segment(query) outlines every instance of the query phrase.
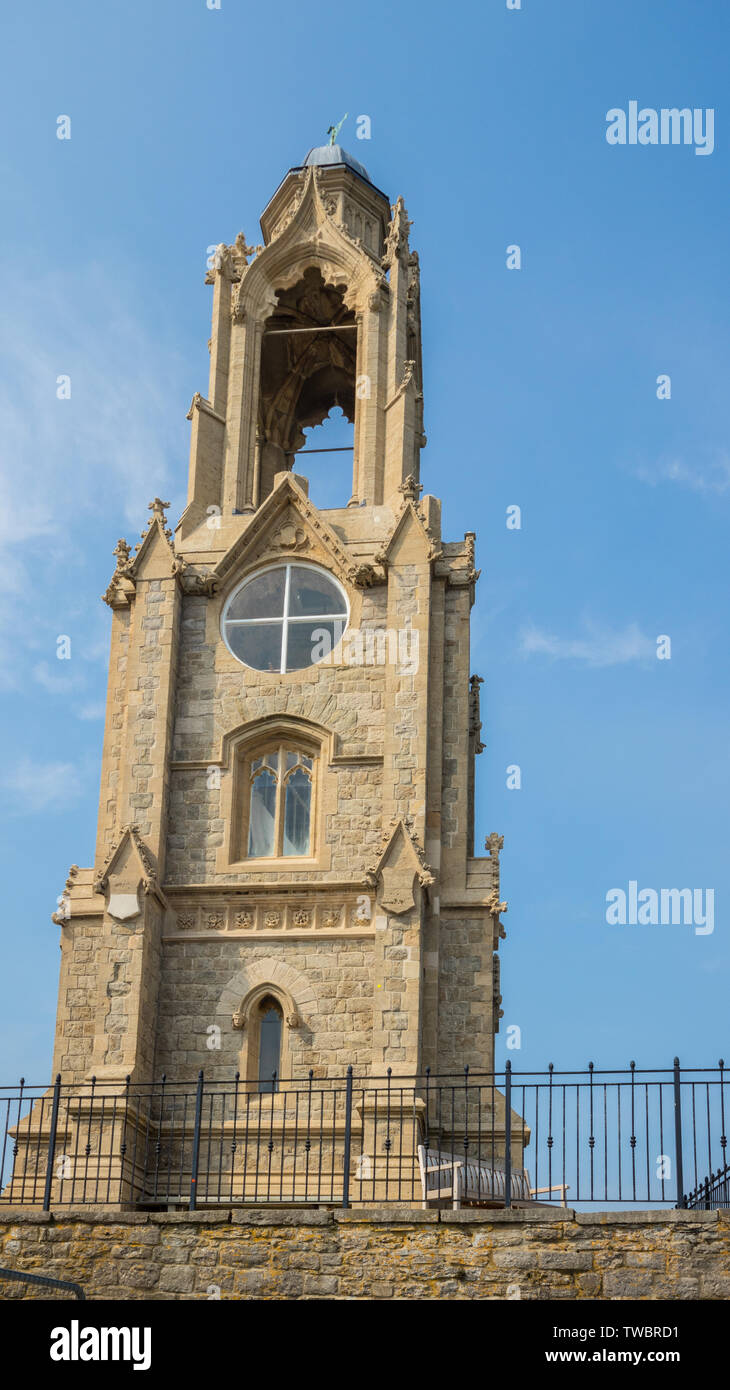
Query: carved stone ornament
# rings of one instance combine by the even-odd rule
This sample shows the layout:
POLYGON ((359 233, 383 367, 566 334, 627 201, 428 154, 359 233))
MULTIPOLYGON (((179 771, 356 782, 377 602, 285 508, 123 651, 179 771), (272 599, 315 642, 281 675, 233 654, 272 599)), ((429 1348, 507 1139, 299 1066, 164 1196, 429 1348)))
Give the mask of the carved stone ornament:
POLYGON ((278 220, 271 233, 271 241, 275 239, 283 232, 293 219, 301 204, 304 196, 305 188, 305 180, 303 180, 302 185, 298 191, 294 196, 287 209, 280 219, 278 220))
POLYGON ((259 562, 265 554, 291 554, 303 546, 300 531, 305 532, 314 553, 321 555, 324 566, 331 565, 337 574, 345 574, 353 559, 343 547, 336 533, 299 488, 288 471, 278 485, 262 503, 257 514, 257 525, 249 528, 229 550, 214 571, 216 580, 223 584, 236 569, 255 560, 259 562), (276 538, 285 532, 284 540, 291 541, 293 531, 295 545, 272 545, 269 536, 276 538))
MULTIPOLYGON (((155 865, 146 846, 140 837, 137 824, 131 823, 122 827, 120 835, 107 857, 101 873, 92 886, 95 893, 106 894, 109 884, 109 880, 117 860, 121 856, 124 844, 128 840, 136 853, 141 873, 134 881, 136 885, 135 897, 140 884, 145 895, 153 894, 166 906, 165 899, 157 883, 155 865)), ((112 895, 132 896, 131 887, 125 882, 116 881, 112 895)), ((119 920, 124 920, 125 916, 136 915, 125 910, 132 904, 117 904, 125 914, 119 920)), ((111 914, 117 916, 116 911, 111 914)))
POLYGON ((469 732, 473 742, 473 750, 475 754, 480 754, 484 751, 485 745, 481 740, 480 736, 482 725, 480 714, 480 689, 483 679, 476 675, 471 675, 470 680, 469 726, 469 732))
POLYGON ((129 891, 122 891, 116 890, 109 895, 107 910, 110 916, 119 921, 132 920, 140 915, 140 908, 137 888, 129 883, 129 891))
MULTIPOLYGON (((504 837, 493 832, 485 839, 485 847, 489 852, 492 870, 493 887, 486 900, 486 906, 496 919, 508 909, 508 904, 500 899, 500 862, 499 858, 504 842, 504 837)), ((500 937, 506 934, 501 923, 497 923, 500 937)))
POLYGON ((409 253, 408 238, 412 223, 408 217, 403 198, 399 197, 391 210, 392 215, 386 235, 384 252, 382 263, 385 268, 390 267, 396 258, 406 258, 409 253))
MULTIPOLYGON (((144 541, 154 524, 158 523, 163 533, 168 540, 172 540, 172 532, 167 523, 166 510, 171 506, 170 502, 164 501, 156 496, 148 506, 148 510, 152 511, 152 515, 146 528, 141 534, 141 541, 144 541)), ((136 550, 141 549, 138 543, 136 550)))
MULTIPOLYGON (((415 503, 419 500, 420 495, 423 490, 423 485, 417 482, 414 475, 410 474, 398 488, 398 490, 402 495, 405 503, 411 501, 415 503)), ((414 364, 408 364, 409 366, 414 364)))
POLYGON ((491 857, 498 860, 500 854, 504 844, 504 837, 493 831, 485 840, 485 848, 488 850, 491 857))
POLYGON ((231 318, 234 323, 239 324, 245 322, 246 316, 246 310, 243 302, 242 289, 241 285, 232 296, 231 301, 231 318))
POLYGON ((295 1029, 301 1026, 301 1020, 299 1016, 296 1012, 287 1013, 285 1020, 287 1025, 290 1029, 295 1029))
POLYGON ((232 247, 228 248, 234 267, 240 275, 248 265, 248 258, 257 256, 263 249, 263 245, 248 245, 244 232, 239 232, 232 247))
POLYGON ((73 864, 70 868, 63 892, 57 900, 58 908, 52 915, 51 919, 56 925, 65 926, 71 918, 71 900, 69 895, 79 871, 79 865, 73 864))
POLYGON ((354 587, 365 588, 386 582, 386 570, 383 564, 375 564, 363 562, 351 566, 347 571, 347 579, 354 587))
POLYGON ((289 551, 298 552, 309 548, 310 542, 305 529, 290 522, 286 522, 271 538, 269 543, 271 548, 289 551))
POLYGON ((106 591, 101 597, 104 602, 111 608, 125 606, 129 601, 129 596, 135 592, 135 585, 129 577, 131 562, 131 552, 129 544, 121 537, 117 542, 113 552, 116 560, 116 567, 106 591))
POLYGON ((400 865, 392 868, 386 867, 381 870, 382 884, 381 905, 386 911, 398 916, 405 913, 415 905, 415 897, 413 891, 413 884, 415 873, 412 867, 410 874, 404 873, 400 865))
POLYGON ((210 597, 216 592, 218 585, 216 578, 207 570, 198 570, 196 566, 178 556, 173 562, 172 571, 178 578, 184 593, 197 596, 205 596, 210 597))
POLYGON ((413 818, 409 815, 401 818, 396 816, 392 818, 388 827, 384 828, 381 834, 380 851, 377 858, 371 865, 366 873, 366 882, 372 886, 376 886, 383 861, 401 826, 411 845, 416 860, 415 871, 422 886, 432 886, 436 881, 430 864, 426 862, 424 852, 417 835, 413 818))

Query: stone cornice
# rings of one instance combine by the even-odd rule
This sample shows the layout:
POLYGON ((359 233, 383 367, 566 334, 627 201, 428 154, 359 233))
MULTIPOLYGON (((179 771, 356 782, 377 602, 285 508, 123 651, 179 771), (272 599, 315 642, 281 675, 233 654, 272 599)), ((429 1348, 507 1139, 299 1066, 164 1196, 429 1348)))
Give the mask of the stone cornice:
POLYGON ((162 942, 210 942, 212 938, 219 942, 223 940, 241 940, 260 943, 273 940, 321 941, 374 939, 376 932, 374 926, 365 929, 353 927, 335 930, 321 929, 300 930, 296 929, 276 930, 240 930, 232 929, 214 934, 209 930, 190 930, 168 929, 162 931, 162 942))
MULTIPOLYGON (((353 765, 360 766, 383 766, 385 756, 381 753, 366 754, 350 753, 340 753, 330 757, 327 765, 336 769, 353 765)), ((206 770, 210 767, 227 767, 227 760, 220 754, 206 759, 192 760, 172 760, 169 766, 171 771, 195 771, 206 770)))
MULTIPOLYGON (((164 893, 172 903, 177 897, 194 896, 255 896, 263 892, 272 894, 276 893, 282 896, 290 896, 306 894, 310 896, 324 892, 329 892, 334 895, 340 895, 344 892, 356 892, 368 887, 364 871, 362 877, 355 879, 321 880, 299 880, 292 882, 284 882, 275 880, 241 883, 220 883, 164 884, 164 893)), ((207 932, 205 938, 210 939, 211 932, 207 932)))

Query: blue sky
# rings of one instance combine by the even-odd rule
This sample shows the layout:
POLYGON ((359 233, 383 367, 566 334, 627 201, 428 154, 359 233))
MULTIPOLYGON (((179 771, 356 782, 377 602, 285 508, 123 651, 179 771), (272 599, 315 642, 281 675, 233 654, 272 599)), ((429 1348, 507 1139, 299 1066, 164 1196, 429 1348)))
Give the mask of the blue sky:
POLYGON ((118 536, 136 541, 154 493, 170 499, 173 520, 185 504, 190 397, 207 386, 210 291, 204 284, 206 247, 244 231, 258 241, 258 216, 281 179, 347 110, 341 139, 392 199, 404 194, 422 264, 427 447, 422 459, 425 489, 443 497, 446 539, 475 529, 482 576, 473 617, 473 670, 481 674, 485 751, 478 765, 478 835, 504 833, 503 894, 509 901, 502 955, 503 1022, 523 1029, 515 1067, 669 1065, 675 1052, 687 1063, 712 1066, 726 1052, 730 893, 726 831, 730 771, 727 541, 730 512, 727 109, 729 14, 723 0, 614 0, 612 6, 532 0, 509 12, 503 0, 411 7, 222 3, 218 12, 201 0, 37 3, 4 14, 1 169, 5 208, 0 224, 2 295, 0 555, 5 583, 0 643, 3 714, 3 966, 0 982, 1 1079, 45 1080, 50 1067, 59 956, 51 915, 70 863, 90 864, 94 841, 110 614, 101 602, 118 536), (715 152, 702 158, 690 147, 608 146, 605 113, 634 99, 642 106, 714 108, 715 152), (634 880, 642 887, 715 889, 715 932, 699 937, 690 926, 608 927, 605 892, 634 880), (357 141, 355 115, 371 116, 372 139, 357 141), (523 269, 506 270, 506 247, 521 245, 523 269), (657 635, 671 636, 671 661, 656 660, 657 635), (672 400, 658 401, 656 378, 671 375, 672 400), (506 508, 522 507, 522 530, 507 530, 506 508), (520 765, 522 789, 506 789, 506 767, 520 765), (58 375, 71 376, 71 400, 56 400, 58 375), (56 659, 58 636, 71 637, 71 661, 56 659), (60 114, 71 117, 71 140, 55 138, 60 114))

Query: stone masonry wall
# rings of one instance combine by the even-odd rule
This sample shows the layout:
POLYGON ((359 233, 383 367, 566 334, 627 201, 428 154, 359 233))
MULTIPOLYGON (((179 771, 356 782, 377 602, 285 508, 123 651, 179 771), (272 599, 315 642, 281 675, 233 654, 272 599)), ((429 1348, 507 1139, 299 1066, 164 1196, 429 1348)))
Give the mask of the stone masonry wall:
MULTIPOLYGON (((167 863, 168 883, 256 881, 250 873, 216 873, 216 856, 224 837, 225 825, 220 813, 221 791, 206 774, 205 764, 217 756, 222 736, 242 725, 273 713, 311 719, 336 732, 342 750, 352 755, 382 755, 385 719, 383 705, 384 667, 375 665, 345 667, 323 664, 286 677, 239 667, 224 649, 219 632, 220 602, 188 597, 184 599, 177 689, 174 757, 177 761, 196 760, 204 765, 194 770, 175 769, 172 774, 167 863)), ((367 768, 340 772, 337 814, 325 828, 326 843, 331 847, 331 878, 363 873, 379 846, 382 810, 381 769, 367 768)), ((384 593, 363 598, 362 629, 385 627, 384 593)), ((327 877, 320 871, 297 869, 296 879, 327 877)), ((293 875, 271 869, 265 877, 285 880, 293 875)))
POLYGON ((493 962, 492 951, 492 920, 487 914, 468 916, 466 910, 462 913, 442 910, 440 924, 438 1071, 443 1074, 461 1075, 466 1064, 473 1069, 489 1070, 492 1064, 493 1046, 491 998, 493 962))
MULTIPOLYGON (((3 1213, 0 1225, 0 1265, 82 1284, 88 1299, 158 1300, 361 1299, 370 1300, 439 1299, 610 1300, 727 1299, 730 1295, 730 1214, 725 1212, 600 1212, 576 1215, 570 1211, 424 1212, 247 1209, 223 1213, 113 1215, 100 1208, 78 1208, 53 1217, 20 1209, 3 1213)), ((34 1286, 1 1281, 0 1299, 64 1297, 34 1286)))
POLYGON ((237 1069, 244 1075, 245 1035, 231 1028, 231 1013, 257 976, 253 972, 258 964, 269 978, 271 961, 278 961, 300 977, 300 987, 294 986, 295 998, 304 1015, 301 1027, 290 1033, 291 1056, 296 1075, 303 1076, 312 1067, 316 1077, 341 1076, 349 1063, 366 1065, 370 1062, 373 1018, 373 941, 365 937, 352 940, 266 941, 260 943, 225 941, 166 943, 164 953, 155 1075, 165 1072, 177 1079, 194 1079, 201 1067, 210 1079, 231 1080, 237 1069), (212 1023, 221 1026, 221 1050, 209 1050, 207 1029, 212 1023), (310 1005, 303 1001, 304 994, 313 996, 310 1005))

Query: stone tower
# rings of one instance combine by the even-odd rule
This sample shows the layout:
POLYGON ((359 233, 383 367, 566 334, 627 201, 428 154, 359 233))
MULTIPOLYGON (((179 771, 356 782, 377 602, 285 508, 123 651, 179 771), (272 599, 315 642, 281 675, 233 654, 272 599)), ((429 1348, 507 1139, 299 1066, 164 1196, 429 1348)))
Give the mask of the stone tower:
POLYGON ((491 1070, 499 1010, 499 836, 489 836, 487 857, 474 857, 474 759, 480 751, 479 678, 469 676, 469 627, 476 580, 473 533, 456 542, 442 541, 440 501, 421 492, 420 455, 424 444, 418 255, 409 248, 409 222, 402 198, 391 208, 362 165, 337 145, 315 149, 282 182, 261 216, 263 246, 219 245, 207 279, 213 288, 209 394, 192 398, 188 503, 173 535, 159 498, 136 551, 120 540, 106 600, 113 613, 95 867, 72 868, 60 912, 62 957, 54 1068, 66 1082, 146 1082, 163 1073, 179 1081, 240 1075, 263 1086, 268 1075, 340 1077, 351 1062, 360 1076, 491 1070), (336 403, 354 425, 353 454, 330 455, 342 477, 342 506, 324 511, 313 506, 299 456, 307 427, 320 423, 336 403))

